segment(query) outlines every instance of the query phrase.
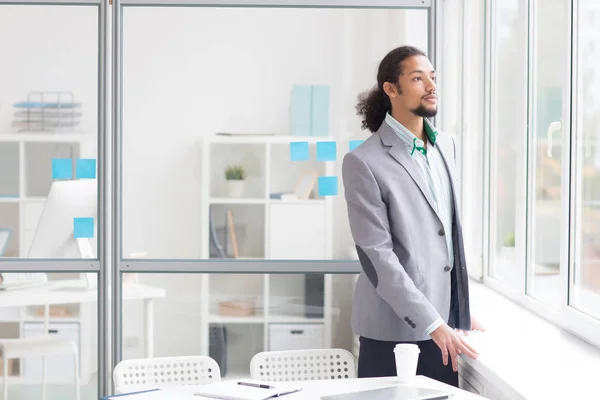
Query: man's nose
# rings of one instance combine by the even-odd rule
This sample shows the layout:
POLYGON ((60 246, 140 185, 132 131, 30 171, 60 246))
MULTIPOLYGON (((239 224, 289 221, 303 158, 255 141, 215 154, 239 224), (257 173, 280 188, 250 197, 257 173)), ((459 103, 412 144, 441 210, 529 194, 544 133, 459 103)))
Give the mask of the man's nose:
POLYGON ((426 82, 427 82, 426 90, 429 92, 437 90, 436 89, 436 84, 434 80, 428 77, 426 82))

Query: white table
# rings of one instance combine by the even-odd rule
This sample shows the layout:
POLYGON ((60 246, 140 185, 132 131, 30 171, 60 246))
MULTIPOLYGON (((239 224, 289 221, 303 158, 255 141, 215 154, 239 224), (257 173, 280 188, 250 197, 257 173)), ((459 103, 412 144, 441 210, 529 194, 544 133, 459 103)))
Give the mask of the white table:
MULTIPOLYGON (((39 305, 45 305, 45 315, 44 319, 45 331, 48 329, 49 309, 49 305, 62 304, 72 304, 98 302, 98 294, 97 289, 77 289, 60 287, 60 281, 54 281, 57 283, 50 282, 42 286, 19 289, 0 291, 0 307, 19 307, 39 305)), ((154 349, 153 327, 154 321, 154 314, 153 299, 166 296, 166 290, 162 288, 154 287, 136 283, 124 283, 122 292, 123 300, 144 300, 144 316, 145 356, 149 358, 153 357, 154 349)))
MULTIPOLYGON (((282 396, 280 400, 319 400, 322 396, 369 390, 399 385, 393 377, 380 378, 343 379, 335 380, 323 380, 296 382, 294 383, 303 387, 302 391, 282 396)), ((173 387, 153 392, 140 395, 138 399, 151 400, 210 400, 208 397, 194 396, 198 388, 197 386, 185 386, 183 387, 173 387)), ((452 400, 485 400, 482 397, 428 378, 423 376, 417 376, 411 384, 416 386, 447 391, 453 393, 452 400)), ((138 396, 133 395, 122 398, 125 400, 137 400, 138 396)), ((114 399, 120 399, 118 396, 114 399)))

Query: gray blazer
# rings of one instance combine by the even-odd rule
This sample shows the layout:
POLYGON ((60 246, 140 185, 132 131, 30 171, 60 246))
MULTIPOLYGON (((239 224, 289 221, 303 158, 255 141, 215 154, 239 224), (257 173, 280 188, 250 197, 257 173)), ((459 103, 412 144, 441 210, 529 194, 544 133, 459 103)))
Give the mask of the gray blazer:
POLYGON ((424 331, 440 316, 451 327, 470 330, 468 279, 455 183, 455 142, 450 136, 439 131, 436 144, 449 171, 455 207, 452 232, 445 232, 442 223, 433 206, 426 182, 419 172, 418 167, 401 140, 388 124, 384 121, 379 130, 354 150, 344 155, 342 172, 351 230, 363 271, 358 278, 354 295, 351 325, 355 334, 376 340, 395 341, 414 341, 431 339, 424 331), (455 265, 449 265, 449 256, 444 235, 453 234, 455 265))

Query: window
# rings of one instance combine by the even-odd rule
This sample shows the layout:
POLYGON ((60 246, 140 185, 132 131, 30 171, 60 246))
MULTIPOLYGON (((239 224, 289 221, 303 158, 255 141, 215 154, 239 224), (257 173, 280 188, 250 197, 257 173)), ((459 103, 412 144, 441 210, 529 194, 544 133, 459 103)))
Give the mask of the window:
POLYGON ((570 301, 574 307, 600 320, 600 95, 600 74, 598 67, 600 60, 600 40, 597 34, 597 26, 600 21, 600 6, 596 1, 582 0, 579 4, 578 22, 576 32, 578 41, 577 60, 577 106, 576 121, 577 131, 576 142, 576 175, 574 184, 575 216, 575 238, 573 282, 570 301))
POLYGON ((529 189, 530 206, 528 212, 531 239, 528 246, 528 294, 558 310, 566 303, 563 294, 566 287, 565 280, 561 278, 561 271, 567 268, 564 258, 567 254, 568 225, 567 200, 564 195, 568 179, 569 139, 570 135, 569 118, 570 99, 569 84, 569 55, 570 23, 566 16, 570 15, 570 1, 561 0, 549 3, 537 1, 534 10, 533 25, 530 32, 533 44, 530 72, 532 98, 530 115, 531 125, 529 153, 531 172, 528 176, 530 182, 529 189))
POLYGON ((492 2, 492 14, 491 109, 491 121, 490 142, 491 150, 490 237, 490 275, 522 292, 524 288, 525 224, 526 169, 527 123, 527 36, 528 13, 527 2, 516 0, 492 2))

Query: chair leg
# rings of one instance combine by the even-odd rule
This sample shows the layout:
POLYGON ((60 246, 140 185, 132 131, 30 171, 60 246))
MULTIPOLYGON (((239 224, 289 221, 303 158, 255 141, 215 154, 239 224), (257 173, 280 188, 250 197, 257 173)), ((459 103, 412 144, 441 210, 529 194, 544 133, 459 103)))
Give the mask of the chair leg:
POLYGON ((74 356, 75 374, 75 382, 76 400, 80 400, 80 388, 79 371, 79 367, 78 356, 77 352, 74 356))
POLYGON ((8 400, 8 359, 5 355, 5 357, 3 357, 3 400, 8 400))
POLYGON ((44 355, 42 358, 42 400, 46 400, 46 379, 47 365, 46 358, 44 355))

